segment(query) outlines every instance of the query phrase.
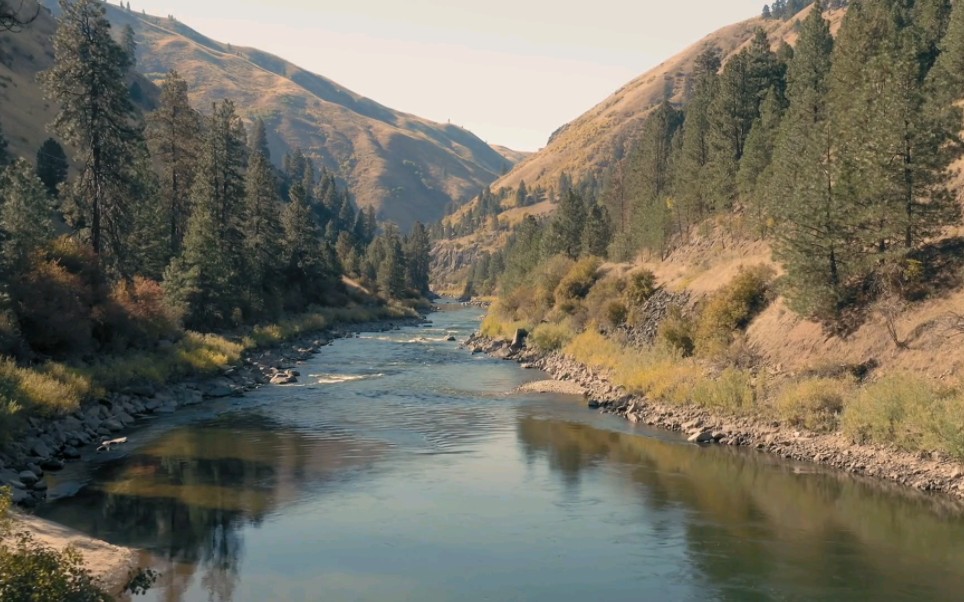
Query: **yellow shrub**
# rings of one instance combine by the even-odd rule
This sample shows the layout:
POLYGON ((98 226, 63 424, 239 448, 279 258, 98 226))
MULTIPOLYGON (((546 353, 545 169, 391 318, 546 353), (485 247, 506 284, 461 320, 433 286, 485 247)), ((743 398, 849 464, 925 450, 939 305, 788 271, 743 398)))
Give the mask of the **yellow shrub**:
POLYGON ((731 411, 737 411, 750 409, 756 405, 757 395, 753 383, 753 377, 748 371, 732 368, 726 368, 718 379, 704 379, 693 389, 693 401, 699 405, 731 411))
POLYGON ((854 395, 854 387, 852 383, 843 380, 828 378, 816 378, 788 384, 776 399, 774 406, 780 418, 793 426, 802 426, 815 431, 832 432, 837 428, 841 413, 847 402, 854 395))
POLYGON ((568 320, 560 323, 544 323, 537 326, 532 332, 529 337, 529 341, 538 348, 545 351, 556 351, 562 349, 576 335, 568 320))
POLYGON ((701 313, 695 332, 695 347, 699 354, 713 357, 723 354, 729 346, 734 332, 747 326, 752 318, 763 309, 768 301, 768 286, 774 272, 770 267, 761 265, 753 268, 742 268, 736 277, 728 284, 715 293, 707 302, 701 313))

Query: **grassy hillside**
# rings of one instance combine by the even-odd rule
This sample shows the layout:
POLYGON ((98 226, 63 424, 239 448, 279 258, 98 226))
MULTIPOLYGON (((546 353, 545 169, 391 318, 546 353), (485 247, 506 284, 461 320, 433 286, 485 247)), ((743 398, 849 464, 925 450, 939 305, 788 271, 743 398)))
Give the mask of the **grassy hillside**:
MULTIPOLYGON (((491 186, 494 191, 500 188, 516 189, 523 180, 530 190, 535 187, 554 188, 563 172, 568 173, 573 182, 578 182, 589 174, 601 175, 615 157, 624 152, 628 141, 636 134, 651 112, 666 98, 676 103, 685 102, 687 95, 687 82, 697 57, 708 47, 719 47, 725 60, 748 44, 757 28, 764 28, 776 48, 784 41, 795 43, 797 23, 808 14, 809 8, 788 21, 768 20, 756 18, 722 28, 633 80, 573 121, 560 127, 551 137, 545 148, 531 155, 491 186)), ((835 10, 827 14, 834 28, 838 28, 845 10, 835 10)))
MULTIPOLYGON (((395 221, 405 229, 416 220, 426 222, 440 219, 450 201, 466 201, 515 163, 510 153, 500 154, 469 131, 453 125, 441 124, 390 109, 351 91, 330 80, 260 50, 229 45, 211 39, 177 21, 145 15, 108 5, 108 15, 116 27, 133 26, 139 46, 138 69, 159 84, 167 71, 175 67, 188 83, 192 102, 201 109, 225 98, 234 100, 245 118, 262 117, 268 127, 269 143, 276 162, 288 151, 301 146, 311 158, 345 178, 361 206, 375 206, 380 218, 395 221)), ((44 0, 49 7, 54 7, 54 0, 44 0)))
MULTIPOLYGON (((56 108, 46 101, 36 78, 38 73, 52 66, 54 58, 52 40, 57 24, 49 12, 41 10, 35 21, 18 33, 0 32, 0 121, 12 155, 33 158, 42 142, 50 136, 46 126, 54 119, 56 108)), ((158 95, 157 88, 138 74, 130 79, 137 82, 143 93, 142 110, 151 108, 158 95)), ((33 14, 37 4, 32 0, 25 0, 22 14, 33 14)))

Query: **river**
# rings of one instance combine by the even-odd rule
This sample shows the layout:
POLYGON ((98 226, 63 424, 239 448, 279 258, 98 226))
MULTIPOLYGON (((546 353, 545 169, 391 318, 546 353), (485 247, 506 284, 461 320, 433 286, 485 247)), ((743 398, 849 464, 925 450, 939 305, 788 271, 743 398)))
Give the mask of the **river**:
POLYGON ((133 433, 124 456, 69 469, 51 482, 53 496, 64 496, 41 507, 40 514, 112 543, 144 549, 144 561, 163 573, 146 601, 370 600, 375 601, 641 600, 802 601, 964 600, 964 516, 952 503, 747 450, 696 447, 678 438, 586 409, 581 398, 511 392, 519 385, 542 376, 511 363, 469 354, 445 338, 463 339, 477 327, 481 311, 454 306, 434 315, 432 325, 338 341, 301 367, 301 385, 265 387, 242 398, 219 401, 155 420, 133 433))

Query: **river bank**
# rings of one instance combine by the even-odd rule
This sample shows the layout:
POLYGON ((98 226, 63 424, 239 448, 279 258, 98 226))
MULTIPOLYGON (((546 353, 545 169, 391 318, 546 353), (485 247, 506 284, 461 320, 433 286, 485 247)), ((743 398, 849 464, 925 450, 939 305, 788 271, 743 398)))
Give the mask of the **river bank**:
MULTIPOLYGON (((735 446, 751 448, 792 460, 816 463, 856 475, 893 482, 920 491, 944 494, 964 503, 964 465, 943 454, 908 453, 894 447, 855 444, 840 433, 820 434, 759 417, 715 413, 702 406, 656 403, 643 397, 630 395, 609 381, 606 374, 594 370, 559 353, 543 353, 527 347, 514 349, 510 342, 488 339, 475 334, 464 345, 475 353, 484 353, 519 363, 526 367, 544 371, 555 380, 567 383, 566 393, 583 393, 589 407, 624 417, 629 421, 684 434, 694 444, 735 446)), ((550 386, 533 385, 530 390, 561 390, 550 386)))
MULTIPOLYGON (((62 470, 67 463, 89 461, 104 458, 101 454, 122 453, 128 436, 152 419, 212 400, 239 396, 269 384, 280 385, 297 383, 300 376, 297 366, 318 354, 335 340, 355 337, 364 332, 384 332, 425 323, 425 317, 389 319, 366 323, 341 325, 267 347, 254 349, 244 353, 240 361, 210 378, 196 377, 162 386, 146 383, 112 392, 66 416, 45 420, 30 417, 27 430, 0 451, 0 487, 10 487, 15 505, 29 509, 43 502, 47 493, 46 473, 62 470), (103 441, 116 441, 115 445, 104 446, 103 441)), ((40 542, 58 550, 72 544, 81 554, 89 570, 113 593, 119 593, 125 586, 129 575, 137 566, 137 550, 112 545, 54 523, 18 512, 15 519, 18 528, 28 531, 40 542)))

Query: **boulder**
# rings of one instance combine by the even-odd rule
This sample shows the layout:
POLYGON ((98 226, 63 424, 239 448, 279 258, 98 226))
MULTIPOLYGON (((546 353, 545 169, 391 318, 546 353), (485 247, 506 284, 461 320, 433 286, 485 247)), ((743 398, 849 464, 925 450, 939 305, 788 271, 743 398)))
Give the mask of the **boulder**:
POLYGON ((121 421, 115 418, 110 418, 102 422, 102 427, 112 432, 117 432, 123 430, 124 426, 121 421))
POLYGON ((45 460, 40 464, 40 468, 45 471, 58 471, 63 469, 65 465, 63 461, 55 458, 50 458, 45 460))
POLYGON ((692 434, 688 439, 689 442, 700 444, 704 444, 711 443, 715 442, 712 431, 706 430, 702 430, 692 434))
POLYGON ((204 398, 222 398, 231 396, 235 394, 235 390, 230 382, 222 379, 217 381, 211 382, 206 384, 201 392, 204 398))
POLYGON ((290 374, 284 373, 279 373, 271 378, 270 383, 276 385, 281 385, 292 384, 297 382, 297 377, 290 374))
POLYGON ((27 448, 29 452, 41 458, 47 458, 52 455, 52 451, 44 441, 38 438, 34 438, 27 442, 27 448))
POLYGON ((519 328, 516 332, 511 343, 510 348, 514 350, 519 350, 525 348, 526 344, 526 340, 529 334, 527 330, 519 328))
POLYGON ((81 458, 81 454, 77 448, 73 446, 69 445, 62 450, 63 457, 69 460, 72 460, 81 458))
POLYGON ((24 470, 17 475, 20 482, 28 487, 32 486, 41 479, 33 472, 29 470, 24 470))

